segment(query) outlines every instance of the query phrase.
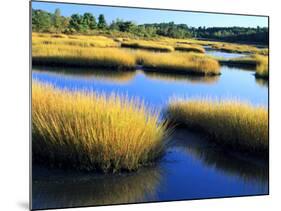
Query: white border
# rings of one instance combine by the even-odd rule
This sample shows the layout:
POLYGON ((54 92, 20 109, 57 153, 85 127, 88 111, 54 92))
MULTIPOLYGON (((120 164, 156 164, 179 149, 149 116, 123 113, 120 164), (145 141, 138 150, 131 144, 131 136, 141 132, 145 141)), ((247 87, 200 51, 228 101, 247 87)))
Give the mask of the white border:
MULTIPOLYGON (((14 211, 28 209, 29 176, 28 172, 29 166, 28 146, 29 138, 29 57, 28 53, 29 49, 29 0, 7 0, 1 2, 0 13, 1 69, 0 83, 1 97, 0 122, 1 139, 0 156, 1 177, 0 182, 0 195, 1 201, 0 206, 1 210, 12 210, 14 211)), ((280 191, 280 159, 279 154, 281 138, 278 129, 280 130, 280 115, 281 103, 279 90, 281 90, 281 68, 277 62, 281 59, 279 54, 280 44, 280 28, 279 20, 281 19, 279 10, 278 1, 270 0, 265 1, 251 0, 172 0, 160 0, 162 1, 141 0, 137 1, 133 0, 91 0, 67 0, 68 2, 116 5, 157 8, 175 9, 218 12, 266 15, 270 15, 270 69, 271 73, 270 84, 270 148, 271 152, 270 165, 270 196, 249 197, 175 202, 130 205, 112 206, 90 208, 68 209, 66 210, 91 210, 95 209, 102 210, 131 211, 131 209, 141 210, 145 209, 152 210, 159 209, 164 210, 182 210, 197 211, 209 209, 212 210, 266 210, 273 210, 279 205, 280 191)))

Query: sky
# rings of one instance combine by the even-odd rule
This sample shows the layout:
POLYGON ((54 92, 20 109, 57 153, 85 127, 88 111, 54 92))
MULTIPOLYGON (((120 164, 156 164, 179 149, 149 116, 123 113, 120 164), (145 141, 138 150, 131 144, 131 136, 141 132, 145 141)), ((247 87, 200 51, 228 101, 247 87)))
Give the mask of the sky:
POLYGON ((194 12, 169 11, 165 10, 145 9, 127 8, 90 5, 70 4, 57 3, 43 2, 32 2, 32 9, 41 9, 53 13, 57 7, 61 10, 61 15, 66 16, 70 16, 75 13, 82 14, 86 12, 90 12, 96 17, 100 14, 104 14, 107 22, 110 23, 117 18, 129 21, 133 21, 138 24, 150 23, 173 22, 177 24, 186 24, 191 27, 197 27, 201 26, 210 27, 229 27, 233 26, 248 27, 268 27, 268 17, 254 16, 236 15, 194 12))

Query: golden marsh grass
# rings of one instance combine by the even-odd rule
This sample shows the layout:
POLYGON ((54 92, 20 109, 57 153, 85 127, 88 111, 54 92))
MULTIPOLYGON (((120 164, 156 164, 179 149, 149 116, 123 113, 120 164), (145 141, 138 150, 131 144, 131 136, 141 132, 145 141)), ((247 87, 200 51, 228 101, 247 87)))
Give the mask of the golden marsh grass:
POLYGON ((256 77, 264 78, 268 78, 269 76, 268 60, 268 56, 258 55, 249 55, 251 56, 246 56, 244 57, 226 60, 220 60, 220 63, 223 64, 237 66, 242 66, 246 67, 253 68, 256 70, 256 77))
MULTIPOLYGON (((134 69, 137 64, 144 65, 145 68, 153 69, 158 71, 187 74, 208 75, 216 75, 220 73, 220 67, 217 61, 207 56, 193 53, 179 52, 161 53, 145 51, 145 50, 130 51, 119 48, 84 47, 83 40, 90 36, 68 36, 67 38, 56 35, 58 37, 51 39, 47 39, 47 38, 55 35, 53 35, 39 34, 33 34, 34 37, 32 42, 35 43, 32 47, 32 59, 33 65, 55 66, 72 67, 96 67, 118 69, 134 69), (72 39, 73 41, 81 44, 77 45, 73 45, 69 43, 72 39), (61 39, 66 40, 62 42, 61 39)), ((139 41, 144 46, 154 48, 156 45, 160 48, 164 47, 165 48, 171 49, 171 46, 157 44, 153 45, 152 41, 139 41)), ((93 36, 92 40, 107 40, 108 38, 101 36, 93 36)), ((197 48, 199 46, 193 45, 197 48)))
POLYGON ((256 72, 256 77, 263 78, 267 78, 268 80, 269 74, 268 57, 269 56, 264 56, 258 55, 260 56, 256 56, 257 63, 256 72))
POLYGON ((263 107, 254 107, 246 103, 241 103, 237 101, 219 101, 197 100, 186 100, 176 99, 178 100, 171 101, 167 110, 167 119, 178 124, 182 124, 192 128, 196 128, 207 132, 213 140, 217 141, 217 143, 235 148, 257 152, 268 150, 268 111, 263 107))
POLYGON ((203 53, 205 53, 205 49, 201 46, 199 45, 181 44, 177 44, 177 46, 175 46, 175 50, 187 52, 203 53))
POLYGON ((33 65, 65 66, 76 67, 99 67, 119 69, 131 69, 135 67, 135 57, 130 53, 120 49, 114 48, 85 48, 77 46, 60 45, 56 45, 50 44, 51 45, 39 46, 34 46, 32 49, 32 61, 33 65))
POLYGON ((85 47, 98 47, 102 48, 109 47, 117 47, 120 45, 112 39, 104 36, 94 36, 78 35, 74 35, 54 34, 41 34, 33 33, 32 36, 32 45, 40 45, 44 44, 46 45, 50 44, 57 45, 66 45, 76 47, 74 46, 85 47))
POLYGON ((215 49, 227 52, 238 53, 248 53, 264 55, 268 55, 268 48, 263 48, 261 49, 253 46, 241 44, 235 44, 219 42, 214 43, 216 44, 212 44, 212 47, 215 49))
POLYGON ((129 48, 140 49, 156 51, 165 52, 170 52, 174 51, 174 48, 171 46, 160 44, 154 41, 129 41, 127 42, 123 42, 121 43, 121 47, 125 47, 129 48))
POLYGON ((165 72, 178 73, 186 74, 205 75, 216 75, 220 74, 220 66, 217 60, 211 58, 202 54, 188 53, 172 52, 174 53, 150 53, 139 51, 135 53, 137 58, 137 63, 142 64, 146 68, 153 71, 165 72))
POLYGON ((105 172, 110 171, 131 170, 135 170, 141 166, 146 165, 158 158, 162 154, 165 147, 164 140, 167 134, 166 129, 166 124, 158 122, 158 114, 147 110, 143 104, 135 99, 129 99, 126 97, 119 97, 113 94, 109 96, 99 95, 80 91, 72 92, 64 90, 58 90, 49 85, 43 85, 33 80, 32 89, 32 142, 33 158, 39 162, 44 162, 50 165, 63 166, 85 170, 90 170, 97 169, 105 172))

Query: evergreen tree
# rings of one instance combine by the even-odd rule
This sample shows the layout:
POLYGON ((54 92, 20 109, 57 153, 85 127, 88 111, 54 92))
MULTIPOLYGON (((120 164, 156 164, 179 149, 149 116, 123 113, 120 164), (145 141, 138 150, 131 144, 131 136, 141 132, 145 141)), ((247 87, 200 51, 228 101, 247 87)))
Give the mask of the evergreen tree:
POLYGON ((78 32, 81 31, 82 28, 83 18, 81 15, 77 14, 73 14, 70 19, 69 23, 69 27, 72 31, 73 29, 78 32))
POLYGON ((105 29, 107 25, 106 22, 105 18, 103 14, 100 14, 98 18, 98 28, 101 29, 105 29))
POLYGON ((84 13, 83 18, 83 23, 87 29, 91 29, 91 30, 95 29, 97 24, 96 25, 96 20, 94 16, 90 13, 84 13))

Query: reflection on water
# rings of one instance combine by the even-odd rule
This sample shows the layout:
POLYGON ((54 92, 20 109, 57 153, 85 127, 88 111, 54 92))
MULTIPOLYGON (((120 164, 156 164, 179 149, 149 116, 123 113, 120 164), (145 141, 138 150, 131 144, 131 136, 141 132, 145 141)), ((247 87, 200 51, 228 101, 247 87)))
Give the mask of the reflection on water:
POLYGON ((212 48, 208 46, 209 47, 205 47, 206 53, 206 54, 220 58, 227 59, 232 59, 242 57, 248 55, 244 53, 233 53, 221 51, 212 49, 212 48))
POLYGON ((261 161, 250 157, 246 154, 233 154, 225 152, 219 147, 207 141, 206 137, 181 129, 176 129, 170 138, 170 144, 165 155, 155 166, 145 167, 136 172, 128 173, 102 175, 104 174, 65 171, 61 170, 41 168, 37 166, 33 167, 33 201, 33 209, 40 208, 72 207, 83 206, 131 203, 142 202, 165 201, 177 200, 250 195, 255 195, 268 194, 268 161, 261 161))
POLYGON ((39 72, 43 74, 53 74, 54 76, 58 76, 67 78, 71 79, 79 79, 88 81, 95 80, 99 80, 105 82, 111 82, 123 84, 128 83, 134 79, 138 73, 146 76, 151 79, 157 79, 165 81, 174 82, 183 81, 181 82, 200 83, 214 83, 219 80, 219 76, 215 76, 205 77, 193 75, 187 75, 171 73, 144 72, 140 69, 135 71, 123 71, 103 69, 89 69, 85 68, 81 69, 65 67, 64 68, 48 67, 40 67, 36 66, 32 68, 34 72, 39 72))
POLYGON ((260 78, 256 78, 256 83, 262 87, 267 87, 268 89, 269 81, 266 79, 260 78))
POLYGON ((96 69, 98 68, 93 69, 83 68, 84 69, 70 68, 66 68, 46 67, 42 68, 38 67, 34 67, 33 70, 36 70, 42 73, 51 74, 55 76, 59 76, 71 79, 78 79, 87 81, 96 80, 101 80, 105 82, 123 84, 127 83, 134 78, 136 72, 132 71, 123 71, 103 69, 96 69))
POLYGON ((149 167, 145 168, 140 171, 131 173, 116 175, 101 175, 94 173, 82 173, 50 169, 46 169, 34 166, 33 171, 33 209, 42 208, 73 207, 78 206, 101 205, 127 203, 132 203, 156 200, 156 192, 161 180, 161 170, 157 167, 149 167))
POLYGON ((162 73, 148 72, 143 73, 149 78, 151 79, 155 79, 164 81, 173 82, 179 82, 179 81, 183 82, 192 83, 199 84, 197 83, 211 84, 215 83, 219 80, 219 76, 201 77, 203 76, 187 75, 178 74, 168 73, 162 73))
POLYGON ((59 88, 65 88, 71 90, 75 90, 79 89, 107 93, 115 92, 119 94, 135 97, 136 96, 148 104, 157 108, 162 109, 166 104, 169 98, 177 96, 192 97, 207 97, 211 99, 232 98, 249 102, 255 105, 263 105, 267 107, 268 101, 267 94, 268 90, 258 84, 253 73, 254 72, 242 70, 238 68, 233 68, 222 66, 221 69, 222 74, 219 76, 211 77, 185 76, 172 74, 154 73, 144 72, 140 70, 128 72, 120 72, 104 70, 85 72, 81 70, 69 72, 64 69, 49 70, 45 68, 33 69, 32 78, 45 83, 50 83, 59 88))
POLYGON ((193 133, 184 129, 177 129, 177 131, 174 135, 173 139, 173 143, 174 147, 178 148, 183 151, 197 159, 201 160, 204 164, 204 165, 212 167, 230 176, 236 176, 245 181, 246 182, 255 181, 261 183, 266 183, 268 180, 268 160, 263 158, 251 157, 247 155, 238 152, 232 153, 228 152, 221 148, 217 145, 213 143, 208 142, 206 138, 202 135, 193 133))

